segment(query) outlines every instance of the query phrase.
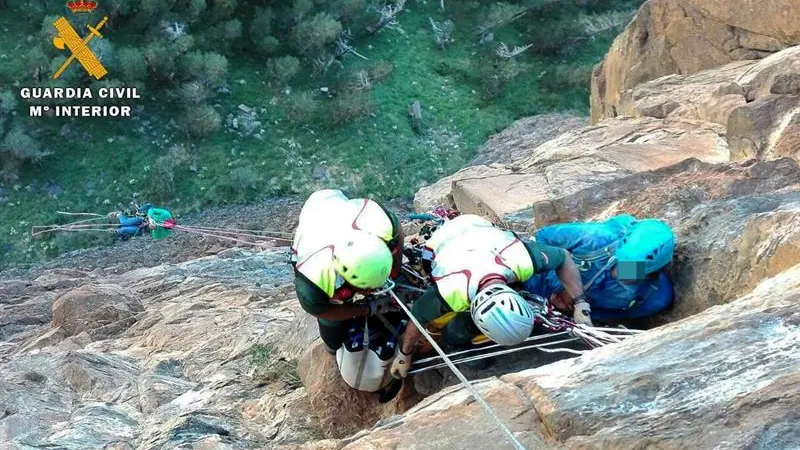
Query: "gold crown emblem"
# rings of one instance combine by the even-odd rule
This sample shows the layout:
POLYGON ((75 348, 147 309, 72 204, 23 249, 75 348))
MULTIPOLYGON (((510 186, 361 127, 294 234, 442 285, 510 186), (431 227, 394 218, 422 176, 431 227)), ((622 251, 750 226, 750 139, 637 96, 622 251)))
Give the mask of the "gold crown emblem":
POLYGON ((89 13, 93 11, 97 8, 97 2, 89 0, 79 0, 75 1, 71 1, 67 3, 67 7, 74 13, 89 13))

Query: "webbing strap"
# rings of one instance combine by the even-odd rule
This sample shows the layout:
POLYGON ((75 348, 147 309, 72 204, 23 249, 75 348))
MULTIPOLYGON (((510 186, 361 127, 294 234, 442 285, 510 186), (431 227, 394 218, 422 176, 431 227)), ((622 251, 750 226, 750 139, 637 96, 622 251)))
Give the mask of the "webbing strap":
POLYGON ((368 320, 365 320, 364 332, 363 349, 357 372, 355 384, 357 386, 361 386, 361 382, 367 359, 369 348, 369 341, 370 343, 368 320))

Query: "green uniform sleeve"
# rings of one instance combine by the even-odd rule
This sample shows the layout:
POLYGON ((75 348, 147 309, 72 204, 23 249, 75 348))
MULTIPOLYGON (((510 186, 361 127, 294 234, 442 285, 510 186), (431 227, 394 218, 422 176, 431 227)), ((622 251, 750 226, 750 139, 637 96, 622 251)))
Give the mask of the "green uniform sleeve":
POLYGON ((534 264, 534 273, 541 273, 560 268, 565 261, 566 251, 561 248, 530 241, 524 244, 534 264))
POLYGON ((330 302, 330 299, 326 293, 300 273, 295 271, 295 285, 297 297, 303 309, 308 313, 312 315, 317 316, 330 310, 337 306, 330 302))
POLYGON ((414 302, 411 311, 415 318, 423 325, 453 310, 446 304, 439 294, 435 286, 431 286, 414 302))

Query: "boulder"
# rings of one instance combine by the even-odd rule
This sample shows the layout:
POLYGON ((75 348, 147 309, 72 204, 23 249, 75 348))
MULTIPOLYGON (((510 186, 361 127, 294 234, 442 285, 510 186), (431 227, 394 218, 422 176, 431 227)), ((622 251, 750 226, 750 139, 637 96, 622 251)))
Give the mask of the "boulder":
POLYGON ((136 320, 136 315, 142 312, 144 308, 138 297, 131 291, 117 285, 107 284, 91 285, 87 284, 71 291, 59 297, 53 304, 53 326, 61 328, 67 336, 73 336, 85 331, 89 333, 94 339, 101 339, 113 336, 120 333, 132 325, 136 320))
POLYGON ((785 156, 795 157, 799 152, 798 125, 800 121, 800 46, 795 46, 772 55, 760 61, 741 61, 689 75, 671 75, 641 84, 620 94, 620 100, 617 110, 618 114, 636 117, 679 118, 708 121, 726 126, 726 134, 733 159, 746 159, 751 157, 770 158, 785 156))
POLYGON ((708 162, 724 162, 728 160, 729 153, 722 126, 706 122, 686 120, 665 120, 646 118, 619 118, 605 121, 597 125, 570 132, 529 151, 529 156, 519 161, 515 172, 455 181, 452 188, 454 203, 461 212, 480 214, 512 226, 517 223, 525 225, 530 223, 529 209, 534 203, 567 196, 607 181, 617 179, 639 172, 661 168, 689 158, 696 158, 708 162))
POLYGON ((783 156, 794 157, 800 159, 800 95, 769 95, 746 104, 734 110, 728 121, 728 130, 727 137, 733 159, 760 158, 767 158, 783 156))
POLYGON ((331 438, 341 438, 369 427, 379 420, 405 411, 419 401, 420 397, 413 388, 412 383, 404 383, 401 390, 394 399, 384 404, 378 403, 378 394, 354 390, 347 385, 341 377, 334 356, 328 354, 320 341, 308 349, 298 361, 298 372, 307 392, 312 409, 325 435, 331 438))
MULTIPOLYGON (((427 398, 403 416, 395 416, 379 423, 370 432, 363 432, 343 441, 342 450, 375 450, 391 448, 459 449, 463 448, 486 449, 513 448, 503 433, 465 389, 457 386, 427 398)), ((524 392, 514 385, 494 378, 473 383, 481 396, 489 403, 500 418, 514 433, 516 438, 529 450, 561 449, 560 445, 548 445, 542 437, 537 426, 539 421, 537 412, 524 392)))
POLYGON ((7 301, 0 301, 0 339, 21 339, 27 336, 26 330, 34 330, 50 321, 51 317, 52 306, 56 295, 50 292, 45 292, 37 295, 33 294, 31 297, 25 296, 21 296, 7 301))
POLYGON ((699 205, 689 214, 673 223, 679 241, 671 273, 675 288, 676 301, 672 309, 662 316, 661 321, 671 321, 698 313, 711 306, 729 302, 748 292, 763 279, 777 275, 800 262, 800 186, 787 192, 742 197, 699 205))
POLYGON ((421 188, 416 194, 414 198, 414 206, 417 211, 422 212, 429 212, 440 206, 447 208, 454 208, 456 205, 452 195, 453 186, 455 182, 465 180, 483 180, 494 176, 510 174, 514 172, 510 167, 502 164, 493 164, 489 165, 480 165, 470 166, 460 170, 454 174, 444 178, 431 185, 421 188))
MULTIPOLYGON (((775 277, 763 281, 750 293, 728 305, 720 306, 614 345, 594 350, 580 357, 476 383, 475 387, 528 449, 686 449, 690 448, 761 449, 795 448, 800 439, 800 432, 796 425, 800 403, 800 354, 795 350, 800 343, 800 314, 796 305, 800 298, 800 264, 775 277)), ((403 415, 380 423, 370 430, 341 441, 341 449, 414 448, 500 448, 505 438, 465 391, 457 386, 427 399, 403 415)))
POLYGON ((733 2, 720 0, 649 0, 641 7, 633 20, 621 35, 616 38, 605 58, 593 71, 591 106, 593 123, 621 114, 619 110, 622 93, 642 83, 670 74, 690 74, 736 61, 758 59, 790 46, 800 44, 800 31, 794 20, 800 13, 800 0, 738 0, 733 2))
POLYGON ((617 110, 618 114, 636 117, 651 117, 663 119, 668 117, 701 120, 727 125, 729 116, 733 110, 747 103, 745 88, 738 82, 740 77, 755 66, 755 61, 743 61, 689 75, 670 75, 640 84, 633 88, 622 92, 617 110))

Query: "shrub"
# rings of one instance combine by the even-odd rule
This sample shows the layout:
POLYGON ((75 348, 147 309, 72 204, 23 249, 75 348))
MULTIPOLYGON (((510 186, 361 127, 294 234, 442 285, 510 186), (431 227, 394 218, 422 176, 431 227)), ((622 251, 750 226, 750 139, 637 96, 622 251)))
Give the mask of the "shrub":
POLYGON ((161 17, 168 12, 171 6, 170 3, 162 0, 140 0, 138 5, 136 18, 142 23, 148 23, 161 17))
POLYGON ((257 172, 252 167, 240 167, 230 171, 228 175, 222 181, 222 186, 239 200, 247 198, 250 191, 256 189, 259 179, 257 172))
POLYGON ((375 82, 379 82, 384 80, 390 76, 394 70, 394 66, 390 62, 384 61, 379 61, 372 65, 368 69, 368 73, 371 79, 375 82))
POLYGON ((292 79, 300 70, 300 61, 296 57, 290 56, 283 56, 285 57, 271 58, 267 61, 267 72, 271 79, 283 85, 292 79))
POLYGON ((270 55, 274 53, 277 49, 279 45, 279 41, 272 36, 267 36, 253 43, 258 51, 265 55, 270 55))
POLYGON ((328 13, 318 13, 312 19, 304 21, 297 25, 292 31, 292 43, 294 47, 299 53, 307 55, 319 51, 336 40, 342 32, 342 25, 328 13))
POLYGON ((36 160, 46 155, 41 148, 40 144, 33 138, 25 132, 24 128, 20 125, 15 125, 6 135, 0 144, 0 151, 8 154, 12 157, 19 160, 36 160))
POLYGON ((195 22, 200 19, 201 16, 206 9, 207 8, 207 4, 206 0, 190 0, 184 4, 183 10, 182 8, 181 13, 182 18, 191 23, 195 22))
POLYGON ((526 7, 502 2, 498 2, 491 5, 487 14, 486 19, 479 28, 479 32, 486 32, 504 25, 517 18, 526 11, 526 7))
POLYGON ((187 107, 181 121, 182 128, 190 135, 194 137, 201 138, 219 130, 222 120, 220 115, 214 108, 209 105, 200 105, 196 106, 187 107))
POLYGON ((0 119, 9 114, 15 110, 18 104, 18 101, 15 94, 10 90, 0 90, 0 119))
POLYGON ((212 52, 205 53, 205 64, 203 70, 203 78, 214 86, 219 86, 224 84, 226 80, 228 67, 227 59, 223 56, 212 52))
POLYGON ((273 22, 275 18, 273 11, 268 8, 257 7, 255 11, 254 16, 249 29, 249 36, 257 51, 265 55, 273 54, 277 49, 279 42, 272 34, 273 22))
POLYGON ((132 47, 119 48, 117 55, 117 63, 116 70, 120 73, 122 80, 128 82, 141 81, 145 81, 147 77, 147 66, 144 62, 144 54, 140 49, 132 47))
POLYGON ((154 76, 158 79, 165 80, 173 77, 177 67, 175 61, 173 50, 168 43, 161 41, 154 41, 147 45, 144 50, 144 59, 154 76))
POLYGON ((573 46, 577 41, 585 36, 584 26, 578 21, 571 17, 568 17, 562 20, 542 19, 533 23, 529 24, 528 30, 532 38, 531 43, 534 45, 531 51, 542 54, 549 55, 557 54, 573 46))
POLYGON ((179 102, 185 106, 197 105, 205 102, 211 95, 208 89, 201 83, 197 81, 192 81, 190 82, 182 83, 173 93, 179 102))
POLYGON ((305 18, 307 14, 313 10, 314 5, 312 0, 294 0, 292 5, 291 16, 292 20, 296 23, 301 22, 305 18))
POLYGON ((146 186, 148 196, 156 201, 161 201, 168 200, 175 192, 174 174, 175 164, 168 156, 162 156, 157 158, 150 171, 146 186))
POLYGON ((297 369, 296 363, 274 355, 274 350, 267 346, 259 344, 254 344, 250 351, 250 363, 257 367, 256 375, 266 381, 280 381, 286 384, 290 389, 298 388, 302 385, 297 369))
POLYGON ((242 23, 237 19, 233 19, 221 23, 208 29, 203 35, 205 46, 226 52, 230 50, 234 42, 242 36, 242 23))
POLYGON ((213 24, 229 18, 232 16, 238 5, 238 0, 214 0, 212 3, 212 7, 207 16, 208 23, 213 24))
POLYGON ((195 51, 185 54, 181 61, 181 65, 183 73, 191 78, 195 78, 206 84, 213 86, 220 86, 224 84, 227 76, 228 64, 227 59, 223 56, 213 52, 206 52, 195 51))
POLYGON ((298 123, 306 123, 310 122, 315 118, 320 106, 319 102, 314 98, 314 94, 310 92, 302 92, 292 96, 287 105, 286 116, 292 121, 298 123))
POLYGON ((333 5, 339 15, 339 19, 347 26, 356 26, 360 25, 362 29, 370 19, 370 9, 366 0, 340 0, 333 5))
POLYGON ((556 93, 566 89, 579 88, 589 89, 593 67, 592 63, 577 66, 567 65, 560 65, 548 71, 540 81, 540 86, 544 89, 551 92, 556 93))
POLYGON ((268 8, 256 7, 249 29, 250 37, 256 42, 272 34, 272 25, 274 18, 274 14, 272 10, 268 8))
POLYGON ((333 125, 339 125, 370 114, 375 110, 375 106, 369 93, 363 92, 352 92, 337 97, 331 105, 330 110, 328 115, 333 125))
POLYGON ((508 83, 517 77, 522 71, 521 65, 512 59, 510 60, 500 60, 496 61, 492 64, 487 65, 482 69, 481 77, 485 95, 487 99, 494 99, 502 93, 508 83))
POLYGON ((50 60, 40 46, 36 46, 26 53, 25 58, 25 67, 28 75, 37 80, 43 77, 48 77, 53 75, 47 72, 50 64, 50 60))

